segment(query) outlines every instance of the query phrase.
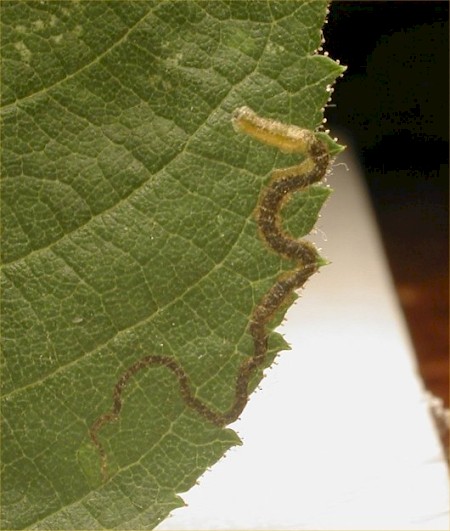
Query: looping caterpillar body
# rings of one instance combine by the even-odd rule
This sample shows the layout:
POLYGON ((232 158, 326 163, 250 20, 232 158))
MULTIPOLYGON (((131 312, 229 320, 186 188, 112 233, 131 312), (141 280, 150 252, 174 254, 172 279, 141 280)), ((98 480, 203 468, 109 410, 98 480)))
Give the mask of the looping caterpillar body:
POLYGON ((294 239, 282 230, 280 216, 281 208, 294 192, 303 190, 324 178, 330 163, 330 157, 326 145, 309 130, 260 117, 248 107, 240 107, 233 113, 232 120, 235 129, 269 145, 279 148, 283 152, 304 154, 307 158, 299 165, 273 171, 271 182, 262 192, 258 204, 256 216, 260 234, 273 251, 297 263, 296 269, 280 276, 255 307, 249 321, 249 331, 253 340, 253 354, 240 365, 236 378, 234 399, 228 410, 223 412, 215 410, 195 396, 187 374, 179 362, 172 357, 150 354, 139 359, 125 370, 116 383, 113 390, 113 403, 112 408, 96 419, 89 431, 91 441, 98 451, 102 475, 105 481, 108 477, 106 452, 99 436, 99 432, 104 425, 117 420, 123 405, 123 391, 132 377, 141 370, 152 367, 165 367, 173 373, 178 382, 181 396, 186 405, 209 422, 222 427, 236 420, 243 410, 248 400, 248 389, 250 381, 256 371, 264 366, 268 350, 268 334, 267 327, 277 311, 284 305, 295 290, 301 288, 312 274, 319 269, 319 256, 314 246, 307 241, 294 239))

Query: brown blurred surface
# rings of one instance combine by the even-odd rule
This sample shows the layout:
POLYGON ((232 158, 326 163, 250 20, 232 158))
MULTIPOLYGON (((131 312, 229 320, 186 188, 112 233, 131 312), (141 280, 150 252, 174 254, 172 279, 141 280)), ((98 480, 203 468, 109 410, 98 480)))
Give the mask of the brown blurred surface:
POLYGON ((448 355, 448 307, 444 298, 448 290, 448 278, 442 275, 426 279, 420 279, 415 281, 403 282, 399 280, 396 285, 414 343, 422 375, 426 383, 427 388, 434 394, 442 398, 448 407, 449 366, 448 355))
MULTIPOLYGON (((399 298, 406 318, 418 361, 421 375, 427 390, 443 401, 445 407, 449 408, 449 303, 448 248, 447 231, 432 229, 430 225, 424 224, 422 219, 423 205, 418 202, 404 202, 396 207, 394 201, 387 209, 378 205, 377 214, 385 247, 399 298)), ((442 438, 445 450, 449 448, 449 437, 448 431, 442 438)))
POLYGON ((449 404, 449 316, 448 243, 445 233, 429 230, 424 226, 420 226, 420 217, 417 212, 418 206, 411 204, 400 210, 389 209, 377 213, 381 227, 384 242, 399 298, 403 308, 418 359, 422 377, 428 390, 443 400, 447 408, 449 404), (408 239, 404 240, 407 233, 408 239))

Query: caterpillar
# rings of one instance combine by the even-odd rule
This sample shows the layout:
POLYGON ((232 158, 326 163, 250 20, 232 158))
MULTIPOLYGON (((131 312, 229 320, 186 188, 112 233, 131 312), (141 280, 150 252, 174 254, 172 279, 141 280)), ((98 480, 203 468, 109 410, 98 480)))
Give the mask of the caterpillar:
POLYGON ((238 419, 248 401, 250 381, 256 371, 264 366, 268 352, 268 325, 276 313, 295 290, 301 288, 312 274, 318 270, 320 260, 315 246, 304 240, 296 240, 284 231, 281 225, 280 212, 284 204, 294 192, 303 190, 318 182, 326 175, 330 162, 330 157, 327 147, 312 131, 261 117, 247 107, 239 107, 232 115, 232 123, 236 131, 244 133, 262 142, 275 147, 286 153, 302 153, 306 158, 298 165, 273 171, 270 182, 261 193, 256 211, 256 219, 260 235, 272 251, 296 262, 297 268, 280 276, 255 307, 249 319, 248 330, 253 340, 253 354, 241 363, 236 376, 233 402, 226 411, 217 411, 195 396, 188 375, 178 361, 168 356, 149 354, 136 361, 125 370, 114 385, 111 409, 97 418, 89 429, 90 440, 98 452, 103 480, 108 478, 106 451, 99 437, 99 432, 105 425, 118 419, 123 405, 123 392, 132 377, 142 370, 153 367, 164 367, 171 371, 178 382, 180 394, 186 405, 206 420, 221 428, 238 419))

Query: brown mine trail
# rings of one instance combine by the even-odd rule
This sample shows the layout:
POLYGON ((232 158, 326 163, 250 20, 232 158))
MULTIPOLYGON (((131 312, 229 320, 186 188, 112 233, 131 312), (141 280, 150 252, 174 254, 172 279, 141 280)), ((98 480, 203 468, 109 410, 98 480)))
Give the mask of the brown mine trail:
POLYGON ((297 265, 295 269, 280 276, 255 307, 250 317, 248 328, 253 340, 253 354, 241 363, 236 376, 234 399, 229 409, 223 412, 215 410, 196 397, 190 383, 189 377, 179 362, 172 357, 150 354, 141 358, 128 367, 121 375, 114 386, 111 409, 99 416, 92 425, 89 431, 90 439, 98 451, 103 479, 108 480, 107 455, 99 436, 100 429, 105 425, 118 419, 123 405, 123 392, 129 382, 138 372, 153 367, 165 367, 172 372, 178 382, 181 397, 188 407, 213 424, 222 427, 236 420, 244 409, 249 397, 248 387, 251 379, 257 370, 265 365, 268 349, 268 334, 267 327, 274 315, 283 305, 294 291, 302 287, 311 275, 319 269, 319 256, 314 246, 307 241, 294 239, 282 230, 280 212, 285 202, 296 192, 305 190, 311 185, 320 181, 326 175, 330 162, 330 156, 324 143, 309 130, 260 117, 247 107, 241 107, 232 114, 233 126, 237 131, 245 133, 262 142, 274 146, 287 153, 301 153, 307 157, 301 164, 287 168, 274 170, 271 181, 261 194, 256 211, 256 217, 260 234, 270 248, 287 259, 295 261, 297 265))

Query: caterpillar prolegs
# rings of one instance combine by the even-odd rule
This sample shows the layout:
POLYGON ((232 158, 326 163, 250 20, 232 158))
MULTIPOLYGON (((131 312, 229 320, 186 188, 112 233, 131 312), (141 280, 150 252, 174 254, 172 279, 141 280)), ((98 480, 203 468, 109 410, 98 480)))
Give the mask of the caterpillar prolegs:
POLYGON ((295 261, 297 266, 293 271, 282 274, 255 307, 250 317, 248 329, 253 341, 253 354, 242 362, 236 375, 234 399, 227 411, 217 411, 195 396, 188 375, 178 361, 168 356, 150 354, 141 358, 128 367, 121 375, 114 386, 111 409, 98 417, 92 425, 89 432, 91 441, 98 451, 103 479, 108 477, 106 452, 98 434, 103 426, 118 419, 123 405, 123 392, 131 378, 140 371, 152 367, 165 367, 172 372, 178 383, 181 396, 186 405, 206 420, 220 427, 224 426, 236 420, 243 410, 248 400, 250 381, 256 371, 264 366, 268 352, 268 324, 294 291, 302 287, 308 279, 319 268, 319 256, 314 246, 307 241, 294 239, 282 229, 280 215, 283 205, 294 192, 304 190, 312 184, 320 181, 326 174, 330 161, 330 157, 326 145, 309 130, 260 117, 248 107, 241 107, 234 111, 232 118, 233 125, 236 130, 288 153, 301 153, 307 157, 301 164, 283 169, 274 170, 269 185, 262 191, 256 211, 256 218, 261 236, 272 250, 286 258, 295 261))

